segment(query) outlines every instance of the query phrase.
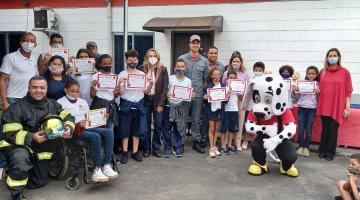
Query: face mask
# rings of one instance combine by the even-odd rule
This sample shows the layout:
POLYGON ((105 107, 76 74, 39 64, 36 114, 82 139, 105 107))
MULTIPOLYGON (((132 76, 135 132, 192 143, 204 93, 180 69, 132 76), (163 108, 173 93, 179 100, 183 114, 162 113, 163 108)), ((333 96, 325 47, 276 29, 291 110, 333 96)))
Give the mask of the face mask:
POLYGON ((31 51, 35 48, 35 44, 30 42, 22 42, 21 45, 22 49, 26 52, 28 53, 33 52, 31 51))
POLYGON ((286 79, 290 78, 290 74, 288 73, 284 73, 280 75, 285 79, 286 79))
POLYGON ((186 74, 185 73, 185 70, 181 69, 179 69, 179 68, 175 70, 175 74, 182 75, 186 74))
POLYGON ((233 63, 232 66, 235 70, 238 70, 240 68, 240 64, 238 63, 233 63))
POLYGON ((54 48, 61 48, 64 46, 62 44, 56 43, 54 44, 52 44, 51 47, 54 48))
POLYGON ((105 72, 111 72, 111 66, 104 66, 100 67, 101 70, 105 72))
POLYGON ((137 64, 138 63, 127 63, 127 65, 128 67, 133 69, 136 68, 137 64))
POLYGON ((49 65, 48 69, 50 69, 48 70, 54 74, 61 74, 62 73, 64 69, 63 68, 52 65, 49 65))
POLYGON ((155 65, 157 62, 158 61, 156 57, 151 57, 148 59, 150 64, 153 65, 155 65))
POLYGON ((74 101, 78 99, 77 98, 72 96, 68 94, 66 94, 66 96, 70 101, 74 101))
POLYGON ((213 81, 217 82, 218 81, 220 80, 220 76, 216 75, 212 77, 213 81))
POLYGON ((355 175, 359 175, 360 173, 358 169, 354 167, 349 167, 348 170, 351 174, 355 175))
POLYGON ((261 76, 265 73, 261 72, 254 72, 254 76, 257 77, 261 76))
POLYGON ((337 64, 338 60, 338 57, 328 57, 328 62, 332 65, 333 65, 337 64))

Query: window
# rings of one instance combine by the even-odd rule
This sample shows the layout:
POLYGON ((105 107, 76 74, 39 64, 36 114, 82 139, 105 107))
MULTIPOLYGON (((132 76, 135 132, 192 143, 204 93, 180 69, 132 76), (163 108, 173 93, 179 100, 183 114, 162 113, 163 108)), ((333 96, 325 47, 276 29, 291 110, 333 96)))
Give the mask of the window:
POLYGON ((6 54, 16 51, 20 46, 19 43, 21 36, 24 33, 22 32, 0 32, 0 65, 1 65, 3 58, 6 54))
MULTIPOLYGON (((139 64, 142 64, 146 52, 149 48, 153 48, 154 44, 154 38, 153 33, 134 33, 128 35, 128 50, 134 49, 138 51, 139 53, 139 64)), ((124 41, 123 35, 115 35, 114 38, 114 43, 115 41, 114 47, 115 73, 119 73, 124 70, 124 51, 123 47, 124 41)))

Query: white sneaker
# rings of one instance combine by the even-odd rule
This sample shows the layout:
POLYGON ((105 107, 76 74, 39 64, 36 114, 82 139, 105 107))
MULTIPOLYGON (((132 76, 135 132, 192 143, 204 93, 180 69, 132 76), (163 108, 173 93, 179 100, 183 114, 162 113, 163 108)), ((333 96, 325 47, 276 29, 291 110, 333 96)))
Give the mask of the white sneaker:
POLYGON ((118 177, 118 173, 113 170, 110 164, 106 164, 106 166, 105 164, 102 170, 103 174, 109 178, 110 179, 114 179, 118 177))
POLYGON ((215 147, 214 150, 216 156, 221 156, 221 154, 218 149, 219 148, 215 147))
POLYGON ((248 142, 243 142, 241 146, 242 149, 245 150, 248 148, 248 142))
POLYGON ((2 180, 4 169, 5 168, 0 168, 0 180, 2 180))
POLYGON ((216 156, 215 152, 211 147, 209 150, 209 155, 211 158, 215 158, 216 156))
POLYGON ((105 182, 109 181, 109 177, 105 176, 101 170, 100 168, 96 168, 94 171, 94 172, 92 176, 92 181, 97 182, 105 182))

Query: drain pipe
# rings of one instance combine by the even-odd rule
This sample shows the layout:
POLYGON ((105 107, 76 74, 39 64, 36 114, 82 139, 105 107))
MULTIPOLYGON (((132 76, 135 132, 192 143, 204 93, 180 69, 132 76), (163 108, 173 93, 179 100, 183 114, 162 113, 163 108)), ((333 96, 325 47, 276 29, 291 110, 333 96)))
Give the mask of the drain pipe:
POLYGON ((108 49, 108 53, 112 55, 114 55, 113 46, 114 46, 113 41, 113 34, 112 21, 113 17, 112 14, 112 7, 111 0, 105 0, 105 2, 107 5, 107 19, 108 29, 107 27, 108 33, 108 45, 107 43, 108 49))

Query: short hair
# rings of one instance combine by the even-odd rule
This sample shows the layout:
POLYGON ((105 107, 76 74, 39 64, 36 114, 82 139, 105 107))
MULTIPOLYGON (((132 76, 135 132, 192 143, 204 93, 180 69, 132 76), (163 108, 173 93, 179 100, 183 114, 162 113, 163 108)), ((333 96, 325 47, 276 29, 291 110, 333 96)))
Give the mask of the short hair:
POLYGON ((254 63, 253 68, 253 70, 258 67, 262 68, 263 71, 265 71, 265 64, 264 63, 259 61, 259 62, 254 63))
POLYGON ((67 89, 73 86, 74 85, 76 85, 80 87, 79 83, 75 80, 73 79, 69 79, 65 84, 65 88, 67 89))
POLYGON ((291 77, 294 73, 294 70, 292 66, 288 65, 286 65, 282 66, 279 70, 279 74, 281 75, 285 70, 288 70, 290 74, 291 77))
POLYGON ((355 153, 351 155, 350 158, 351 159, 356 159, 359 163, 360 161, 360 153, 355 153))
POLYGON ((35 75, 37 76, 33 76, 29 81, 29 85, 30 85, 32 81, 40 81, 41 80, 47 82, 45 78, 44 77, 40 75, 35 75))
POLYGON ((130 50, 125 53, 125 58, 128 59, 130 57, 134 57, 139 58, 139 53, 135 50, 130 50))
POLYGON ((61 39, 63 43, 63 36, 62 35, 58 33, 55 33, 51 35, 50 38, 50 44, 52 42, 54 38, 61 38, 61 39))
POLYGON ((25 38, 25 36, 30 35, 32 35, 35 39, 36 41, 36 37, 33 33, 29 32, 25 32, 25 33, 21 35, 20 41, 23 41, 25 38))
POLYGON ((79 49, 76 55, 76 58, 80 58, 79 57, 81 53, 85 53, 88 54, 89 58, 90 56, 90 54, 88 50, 84 48, 80 48, 82 49, 79 49))
POLYGON ((97 63, 96 64, 97 66, 101 66, 100 65, 103 59, 107 59, 108 57, 112 62, 112 57, 108 54, 102 54, 99 58, 97 63))
POLYGON ((236 76, 237 76, 237 74, 235 70, 229 70, 227 74, 227 77, 230 77, 228 76, 232 74, 236 76))
POLYGON ((215 46, 210 46, 207 51, 207 54, 210 50, 211 49, 216 49, 218 52, 218 48, 215 46))
POLYGON ((186 62, 182 59, 178 59, 175 61, 175 66, 178 62, 182 62, 184 63, 186 62))

